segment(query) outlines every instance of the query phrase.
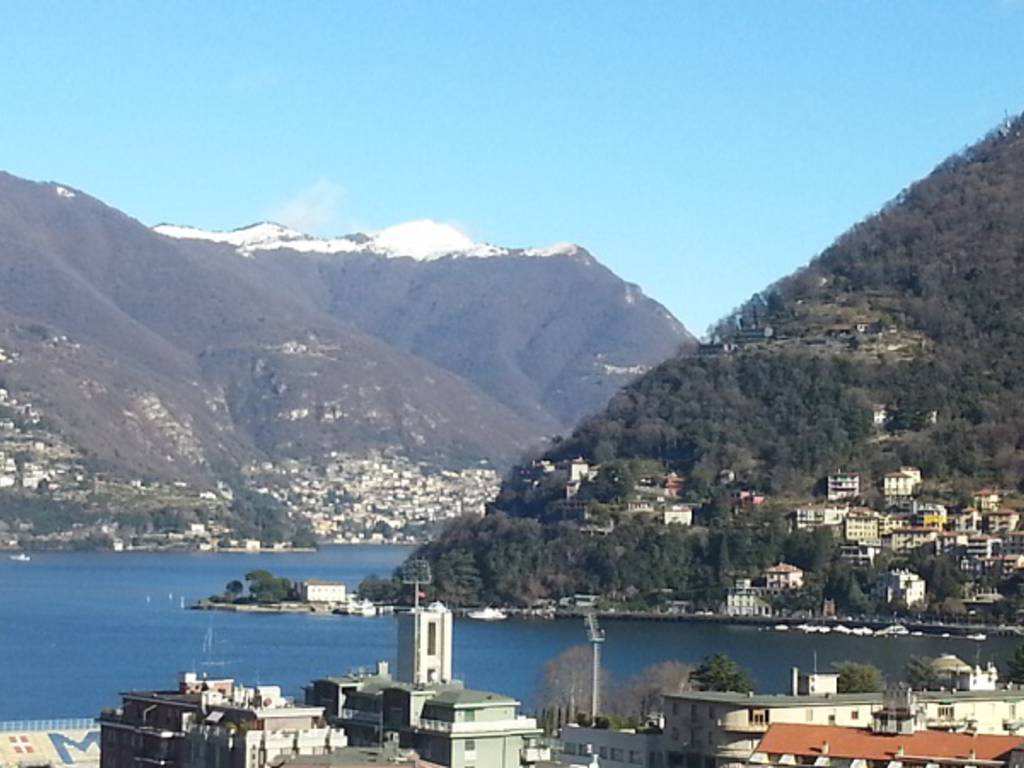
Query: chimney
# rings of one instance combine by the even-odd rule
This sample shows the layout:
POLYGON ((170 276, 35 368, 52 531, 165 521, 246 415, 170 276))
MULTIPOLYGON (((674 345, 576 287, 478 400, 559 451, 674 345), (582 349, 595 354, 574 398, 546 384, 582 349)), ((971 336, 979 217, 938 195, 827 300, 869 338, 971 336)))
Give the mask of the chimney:
POLYGON ((901 743, 897 749, 895 755, 897 757, 902 757, 905 755, 905 751, 904 747, 901 743))
POLYGON ((824 740, 821 749, 821 755, 828 755, 830 751, 830 747, 829 742, 826 740, 824 740))

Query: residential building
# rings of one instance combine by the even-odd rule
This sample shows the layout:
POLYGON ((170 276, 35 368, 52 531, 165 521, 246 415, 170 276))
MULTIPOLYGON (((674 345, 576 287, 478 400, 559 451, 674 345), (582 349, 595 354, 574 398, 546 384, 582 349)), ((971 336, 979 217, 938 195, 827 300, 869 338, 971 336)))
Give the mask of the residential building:
POLYGON ((993 535, 1003 535, 1014 531, 1018 528, 1020 521, 1020 513, 1015 510, 1007 509, 995 509, 982 512, 982 526, 984 531, 993 535))
POLYGON ((876 545, 868 544, 851 544, 840 547, 840 557, 846 562, 855 567, 869 567, 873 566, 875 560, 881 551, 881 547, 876 545))
POLYGON ((897 553, 908 553, 921 547, 934 544, 938 538, 939 532, 933 528, 910 527, 896 529, 883 537, 883 546, 897 553))
POLYGON ((662 511, 662 523, 666 525, 675 525, 690 526, 693 522, 693 509, 691 506, 678 504, 669 504, 662 511))
POLYGON ((101 768, 135 768, 146 765, 168 768, 265 768, 269 760, 283 754, 321 754, 346 745, 344 733, 325 726, 322 708, 295 706, 274 686, 243 687, 231 679, 204 679, 192 672, 182 676, 177 690, 122 693, 121 707, 102 711, 99 719, 101 730, 101 768))
POLYGON ((941 682, 943 688, 959 691, 994 691, 998 689, 999 676, 998 669, 991 661, 984 667, 979 664, 972 666, 956 656, 951 654, 943 654, 931 661, 932 668, 941 682))
POLYGON ((880 516, 876 513, 865 511, 850 511, 843 523, 843 537, 847 542, 854 543, 878 544, 881 539, 880 516))
POLYGON ((997 510, 1002 502, 1002 497, 1000 493, 990 488, 983 488, 976 491, 972 496, 972 505, 983 513, 997 510))
POLYGON ((951 530, 961 532, 977 532, 981 531, 982 521, 981 513, 976 508, 966 508, 956 512, 949 513, 948 518, 948 524, 951 530))
POLYGON ((303 602, 336 604, 345 602, 347 598, 346 586, 341 582, 310 579, 300 583, 300 594, 303 602))
POLYGON ((1013 555, 1024 554, 1024 531, 1014 531, 1004 535, 1002 541, 1002 552, 1013 555))
MULTIPOLYGON (((686 692, 665 696, 665 724, 663 740, 667 768, 732 768, 747 764, 768 728, 778 723, 863 728, 871 725, 875 712, 884 709, 883 693, 807 696, 781 695, 755 695, 709 692, 686 692)), ((977 734, 1009 734, 1024 726, 1024 691, 1016 690, 923 692, 915 695, 921 721, 929 728, 944 731, 970 731, 977 734)))
POLYGON ((663 768, 662 728, 630 729, 616 730, 567 725, 561 731, 560 744, 555 757, 564 764, 576 766, 590 766, 594 757, 598 757, 601 768, 663 768))
POLYGON ((794 512, 794 527, 799 530, 803 530, 826 526, 838 526, 842 525, 849 512, 849 507, 845 505, 816 505, 796 508, 794 512))
POLYGON ((733 587, 729 589, 723 609, 728 616, 748 617, 755 616, 766 617, 772 615, 772 608, 767 599, 767 590, 763 587, 754 587, 750 579, 738 579, 733 587))
POLYGON ((909 570, 901 569, 891 571, 883 575, 879 583, 880 596, 888 603, 900 602, 909 608, 924 604, 926 600, 926 585, 924 579, 909 570))
POLYGON ((877 404, 873 406, 872 413, 872 422, 875 427, 883 427, 887 424, 889 417, 888 407, 883 404, 877 404))
POLYGON ((785 563, 780 563, 765 570, 765 577, 767 590, 772 593, 782 592, 801 589, 804 585, 804 572, 799 567, 785 563))
POLYGON ((922 482, 922 476, 919 469, 912 467, 901 467, 898 471, 886 474, 883 479, 883 491, 887 500, 892 501, 913 497, 918 491, 922 482))
POLYGON ((944 505, 930 502, 920 502, 914 501, 911 505, 911 522, 914 527, 932 528, 940 531, 945 529, 948 519, 947 509, 944 505))
POLYGON ((959 768, 965 765, 983 765, 989 768, 1006 768, 1011 765, 1011 758, 1024 742, 1022 738, 1016 736, 939 732, 917 729, 898 735, 878 733, 871 729, 822 725, 777 724, 770 727, 748 762, 751 766, 788 766, 801 765, 830 766, 834 768, 857 768, 861 766, 889 766, 905 768, 959 768))
POLYGON ((860 479, 859 475, 855 473, 838 472, 827 476, 827 499, 830 501, 840 501, 858 498, 860 494, 860 479))
POLYGON ((798 696, 833 695, 838 693, 838 681, 839 675, 834 673, 802 673, 796 666, 791 669, 791 695, 798 696))

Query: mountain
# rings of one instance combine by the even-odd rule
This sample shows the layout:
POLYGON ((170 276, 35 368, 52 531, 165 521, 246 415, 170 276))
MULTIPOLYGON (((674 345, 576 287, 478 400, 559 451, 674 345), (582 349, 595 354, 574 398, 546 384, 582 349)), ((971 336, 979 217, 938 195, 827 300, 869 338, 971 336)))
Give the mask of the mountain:
POLYGON ((677 355, 624 388, 600 414, 586 420, 550 456, 654 458, 687 474, 698 487, 708 487, 722 471, 733 471, 740 481, 770 492, 809 493, 825 473, 841 466, 862 472, 874 487, 882 474, 904 464, 919 466, 936 485, 965 486, 984 481, 1018 488, 1024 466, 1024 307, 1019 298, 1024 290, 1024 118, 1009 122, 902 192, 880 212, 853 227, 803 269, 769 287, 717 325, 716 337, 697 352, 677 355))
MULTIPOLYGON (((462 521, 420 552, 441 572, 440 592, 456 599, 519 602, 580 592, 598 592, 628 601, 670 593, 714 608, 735 575, 754 576, 782 558, 813 573, 806 608, 819 607, 821 597, 835 599, 840 610, 863 610, 878 573, 862 568, 851 583, 851 565, 839 559, 835 540, 790 530, 787 514, 797 505, 823 500, 824 476, 839 469, 859 473, 862 501, 883 510, 882 476, 905 466, 921 468, 924 498, 958 508, 982 485, 994 484, 1018 506, 1024 486, 1024 240, 1024 118, 1016 118, 945 162, 867 219, 852 227, 805 267, 765 289, 719 323, 707 344, 674 356, 621 389, 603 411, 588 418, 538 459, 509 473, 492 513, 480 521, 462 521), (628 501, 666 486, 668 472, 698 513, 694 529, 661 524, 630 513, 628 501), (598 473, 573 484, 568 464, 575 456, 600 465, 598 473), (579 506, 566 503, 569 492, 586 507, 587 526, 579 522, 579 506), (757 496, 767 500, 758 506, 733 501, 757 496)), ((953 572, 938 597, 958 595, 959 570, 951 560, 937 565, 925 557, 890 561, 923 573, 953 572)), ((930 596, 939 578, 928 576, 930 596)))
POLYGON ((670 314, 577 248, 540 258, 535 253, 478 245, 451 228, 420 222, 345 239, 348 250, 271 223, 222 234, 165 225, 155 231, 77 189, 0 174, 0 385, 41 415, 43 427, 62 436, 96 467, 122 474, 168 479, 214 477, 246 461, 390 448, 443 463, 489 459, 501 464, 587 410, 597 410, 622 380, 693 340, 670 314))

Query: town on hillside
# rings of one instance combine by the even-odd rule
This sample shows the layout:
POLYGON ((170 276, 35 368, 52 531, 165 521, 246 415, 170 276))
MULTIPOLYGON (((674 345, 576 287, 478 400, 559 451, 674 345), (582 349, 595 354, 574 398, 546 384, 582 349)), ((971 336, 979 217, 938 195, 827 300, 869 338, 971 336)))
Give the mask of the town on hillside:
MULTIPOLYGON (((1023 498, 1015 493, 981 486, 966 494, 928 481, 919 468, 905 465, 874 479, 856 471, 836 470, 821 479, 817 497, 777 498, 742 485, 731 470, 722 471, 711 496, 699 497, 689 490, 687 479, 655 462, 614 460, 600 465, 578 457, 561 461, 537 460, 519 470, 518 487, 538 490, 538 499, 548 499, 541 513, 546 520, 570 522, 589 537, 613 536, 618 526, 642 524, 692 532, 707 542, 736 530, 781 529, 781 553, 789 552, 798 562, 787 562, 785 556, 757 568, 733 555, 718 574, 732 580, 716 602, 713 594, 700 604, 684 600, 660 601, 658 611, 682 613, 698 612, 739 619, 815 618, 835 621, 852 617, 891 623, 892 617, 938 622, 1016 624, 1024 605, 1019 603, 1017 585, 1024 577, 1024 532, 1021 528, 1023 498)), ((884 406, 875 406, 874 423, 882 425, 892 416, 884 406)), ((709 553, 712 570, 723 554, 709 553)), ((605 601, 604 608, 615 609, 614 601, 605 601)), ((578 600, 593 600, 596 596, 581 595, 578 600)))

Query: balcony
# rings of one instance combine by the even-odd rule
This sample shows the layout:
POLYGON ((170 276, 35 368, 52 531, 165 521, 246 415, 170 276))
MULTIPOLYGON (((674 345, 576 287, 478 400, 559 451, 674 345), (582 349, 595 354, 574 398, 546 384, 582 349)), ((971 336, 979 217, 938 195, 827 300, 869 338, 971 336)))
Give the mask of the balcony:
POLYGON ((382 721, 382 713, 365 710, 342 708, 340 714, 340 719, 361 723, 375 725, 380 725, 382 721))
POLYGON ((537 730, 536 719, 521 716, 511 719, 507 719, 487 721, 467 721, 455 722, 443 720, 421 719, 418 727, 422 730, 431 732, 458 735, 469 735, 498 732, 503 733, 512 733, 537 730))

